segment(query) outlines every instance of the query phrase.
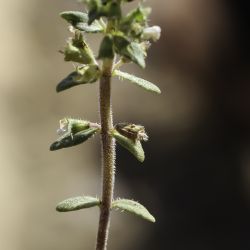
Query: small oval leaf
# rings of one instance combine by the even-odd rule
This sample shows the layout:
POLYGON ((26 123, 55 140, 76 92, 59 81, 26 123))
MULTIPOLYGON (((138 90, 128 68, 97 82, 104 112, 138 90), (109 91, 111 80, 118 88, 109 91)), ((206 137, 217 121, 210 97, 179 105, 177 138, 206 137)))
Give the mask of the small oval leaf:
POLYGON ((71 135, 64 137, 59 138, 59 139, 50 146, 50 150, 53 151, 60 150, 58 149, 66 148, 78 145, 86 141, 96 133, 99 129, 97 128, 91 128, 84 130, 73 135, 71 135))
POLYGON ((66 90, 75 86, 77 86, 82 84, 84 84, 80 82, 75 79, 80 76, 79 75, 77 72, 73 72, 71 73, 65 78, 61 81, 59 83, 56 88, 56 91, 59 92, 66 90))
POLYGON ((115 75, 113 76, 118 76, 119 78, 128 80, 132 83, 133 83, 142 88, 148 91, 153 92, 159 94, 161 93, 161 91, 157 86, 150 82, 141 78, 139 78, 135 76, 125 72, 123 72, 119 70, 115 70, 113 74, 115 75))
POLYGON ((113 130, 112 133, 112 135, 120 145, 127 149, 127 150, 135 156, 138 161, 142 162, 145 160, 145 156, 144 151, 142 147, 141 142, 138 140, 133 141, 133 140, 124 136, 117 131, 115 130, 113 130))
POLYGON ((88 21, 88 14, 78 11, 65 11, 61 13, 60 12, 60 16, 69 23, 74 26, 75 24, 80 23, 87 23, 88 21))
POLYGON ((112 209, 117 209, 123 211, 129 212, 134 214, 142 218, 151 222, 155 222, 155 219, 144 206, 137 202, 132 200, 124 199, 119 199, 112 202, 112 209))
POLYGON ((101 202, 100 201, 98 198, 87 196, 77 196, 79 197, 75 197, 67 199, 61 202, 57 205, 56 210, 59 212, 67 212, 74 211, 82 209, 89 208, 96 206, 99 206, 101 202))

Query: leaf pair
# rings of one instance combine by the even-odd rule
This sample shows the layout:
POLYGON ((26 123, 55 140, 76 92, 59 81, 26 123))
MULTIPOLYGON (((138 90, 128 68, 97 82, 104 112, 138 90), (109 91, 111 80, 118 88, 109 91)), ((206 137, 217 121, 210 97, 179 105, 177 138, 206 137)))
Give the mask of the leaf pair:
MULTIPOLYGON (((61 202, 57 205, 56 210, 60 212, 65 212, 76 211, 82 209, 89 208, 97 206, 101 206, 101 202, 98 198, 87 196, 80 196, 76 197, 70 198, 61 202)), ((131 213, 151 222, 155 222, 155 219, 144 206, 139 203, 132 200, 124 199, 118 199, 112 202, 112 209, 124 211, 131 213)))
MULTIPOLYGON (((59 83, 56 88, 57 93, 79 85, 96 82, 100 77, 101 75, 101 71, 100 69, 97 65, 93 64, 95 65, 90 65, 78 66, 75 71, 71 73, 65 78, 61 81, 59 83)), ((161 93, 161 90, 154 84, 148 81, 130 74, 119 70, 114 70, 113 75, 119 77, 122 81, 123 79, 128 80, 132 83, 142 88, 147 91, 159 94, 161 93)), ((104 57, 108 58, 108 57, 113 55, 108 48, 103 50, 102 49, 103 53, 100 52, 99 57, 104 57)))

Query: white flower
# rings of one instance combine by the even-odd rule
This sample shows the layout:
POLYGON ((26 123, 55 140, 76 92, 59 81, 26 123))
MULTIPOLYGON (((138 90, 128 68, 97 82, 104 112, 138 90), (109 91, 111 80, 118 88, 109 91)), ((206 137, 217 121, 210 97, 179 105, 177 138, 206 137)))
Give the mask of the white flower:
POLYGON ((149 137, 146 133, 144 129, 144 127, 142 130, 138 132, 138 139, 142 141, 148 141, 149 137))
POLYGON ((161 33, 161 28, 158 26, 151 26, 153 27, 148 27, 144 29, 142 37, 143 39, 148 40, 152 39, 155 42, 160 39, 161 33))
POLYGON ((68 27, 69 32, 73 33, 74 34, 75 34, 75 30, 76 31, 74 27, 71 25, 69 26, 68 27))
POLYGON ((59 123, 60 125, 58 131, 57 129, 57 134, 61 136, 62 135, 63 135, 68 132, 68 127, 69 123, 68 119, 65 118, 65 119, 60 120, 59 123))

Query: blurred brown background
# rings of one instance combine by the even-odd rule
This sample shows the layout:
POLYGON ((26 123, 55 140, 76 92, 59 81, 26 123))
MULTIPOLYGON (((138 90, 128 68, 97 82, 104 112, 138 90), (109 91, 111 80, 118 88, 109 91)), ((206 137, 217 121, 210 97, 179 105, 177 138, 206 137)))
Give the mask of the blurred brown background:
MULTIPOLYGON (((134 66, 128 69, 158 84, 163 92, 161 96, 155 96, 123 82, 113 82, 113 101, 115 121, 128 121, 145 124, 151 139, 145 146, 147 159, 142 168, 124 149, 118 148, 116 196, 133 198, 146 205, 156 217, 157 223, 152 225, 130 215, 113 213, 109 246, 110 250, 166 249, 171 250, 206 250, 229 249, 250 250, 250 218, 249 214, 250 182, 249 132, 250 126, 249 45, 248 33, 249 25, 249 12, 247 1, 219 0, 150 0, 146 2, 153 7, 152 24, 159 24, 163 30, 162 39, 150 49, 147 69, 143 71, 134 66)), ((55 131, 58 126, 58 120, 66 116, 86 118, 94 121, 98 119, 97 84, 78 87, 60 94, 55 93, 55 85, 72 70, 72 64, 63 62, 62 57, 57 51, 63 47, 68 34, 66 24, 57 14, 64 10, 78 10, 81 6, 72 0, 39 0, 5 1, 0 2, 1 53, 0 66, 0 106, 2 138, 0 146, 0 193, 1 197, 0 216, 0 250, 68 250, 93 249, 98 224, 98 210, 94 209, 66 214, 55 213, 55 205, 62 199, 83 194, 95 195, 100 193, 100 157, 98 137, 78 147, 51 153, 48 149, 50 144, 56 137, 55 131)), ((89 36, 88 41, 97 48, 99 40, 89 36)))

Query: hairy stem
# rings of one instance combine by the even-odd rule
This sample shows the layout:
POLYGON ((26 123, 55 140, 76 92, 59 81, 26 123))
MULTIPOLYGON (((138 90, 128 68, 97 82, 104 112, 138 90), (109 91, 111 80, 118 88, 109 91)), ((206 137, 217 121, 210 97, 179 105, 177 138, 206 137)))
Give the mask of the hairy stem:
POLYGON ((100 116, 102 131, 101 135, 102 147, 102 202, 100 208, 100 212, 99 225, 97 239, 96 250, 105 250, 107 246, 108 234, 109 234, 110 214, 111 206, 113 198, 114 181, 115 167, 115 142, 111 135, 110 136, 110 131, 113 127, 112 109, 111 102, 111 80, 112 74, 113 60, 109 59, 104 59, 103 65, 102 76, 100 82, 100 116))

